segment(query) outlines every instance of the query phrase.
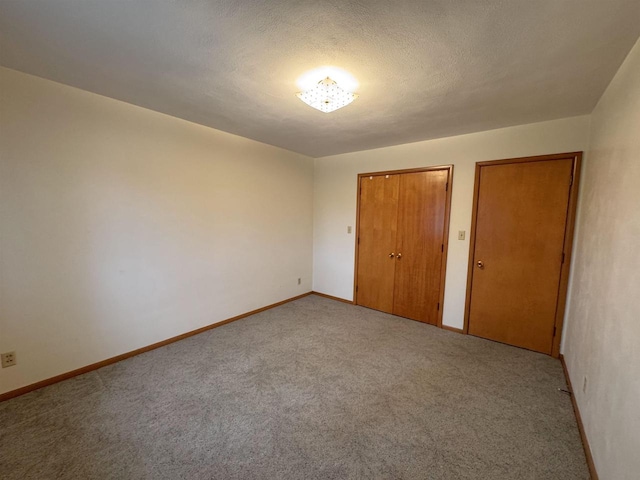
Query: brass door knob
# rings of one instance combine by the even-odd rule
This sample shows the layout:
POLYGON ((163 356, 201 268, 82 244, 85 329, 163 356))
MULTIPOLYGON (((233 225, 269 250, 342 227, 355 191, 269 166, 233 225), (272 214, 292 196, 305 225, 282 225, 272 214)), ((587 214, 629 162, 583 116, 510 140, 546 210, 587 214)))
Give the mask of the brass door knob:
POLYGON ((399 261, 402 257, 402 254, 400 253, 397 254, 397 258, 399 261))
POLYGON ((394 258, 395 255, 392 251, 389 255, 389 258, 394 258))
POLYGON ((479 260, 478 262, 477 260, 477 267, 481 269, 485 268, 484 267, 484 265, 483 261, 479 260))

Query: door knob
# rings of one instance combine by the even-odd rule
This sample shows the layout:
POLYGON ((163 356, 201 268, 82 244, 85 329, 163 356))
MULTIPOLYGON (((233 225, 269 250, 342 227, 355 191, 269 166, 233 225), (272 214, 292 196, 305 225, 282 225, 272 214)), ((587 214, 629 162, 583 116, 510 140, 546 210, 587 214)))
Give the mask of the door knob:
POLYGON ((389 255, 389 258, 394 258, 395 255, 392 251, 389 255))
POLYGON ((477 263, 477 267, 481 269, 485 268, 484 267, 484 265, 483 261, 479 260, 477 263))
POLYGON ((397 254, 397 259, 400 260, 402 256, 402 254, 400 253, 397 254))

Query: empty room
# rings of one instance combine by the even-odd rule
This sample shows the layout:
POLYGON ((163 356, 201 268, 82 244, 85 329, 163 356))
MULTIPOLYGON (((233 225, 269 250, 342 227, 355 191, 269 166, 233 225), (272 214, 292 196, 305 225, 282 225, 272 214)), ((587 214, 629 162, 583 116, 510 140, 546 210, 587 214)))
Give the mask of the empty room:
POLYGON ((637 0, 318 1, 176 0, 0 0, 0 479, 422 479, 637 480, 640 472, 640 4, 637 0))

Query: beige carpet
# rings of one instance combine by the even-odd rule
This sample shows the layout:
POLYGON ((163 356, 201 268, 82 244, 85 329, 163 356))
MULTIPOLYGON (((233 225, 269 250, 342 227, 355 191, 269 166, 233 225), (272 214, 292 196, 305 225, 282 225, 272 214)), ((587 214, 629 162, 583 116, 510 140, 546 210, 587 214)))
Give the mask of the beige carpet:
POLYGON ((424 324, 314 296, 310 296, 162 348, 0 404, 0 476, 4 479, 496 479, 588 479, 588 472, 569 396, 558 391, 565 383, 560 362, 547 356, 439 329, 424 324))

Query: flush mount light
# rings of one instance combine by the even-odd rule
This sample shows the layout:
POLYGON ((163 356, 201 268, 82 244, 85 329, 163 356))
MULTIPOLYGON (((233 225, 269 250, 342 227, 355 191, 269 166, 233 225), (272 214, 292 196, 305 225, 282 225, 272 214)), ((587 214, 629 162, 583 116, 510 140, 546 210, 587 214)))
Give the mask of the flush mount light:
POLYGON ((313 88, 296 94, 301 100, 310 106, 325 113, 328 113, 348 105, 356 99, 358 95, 347 91, 340 87, 335 81, 328 77, 318 82, 313 88))

